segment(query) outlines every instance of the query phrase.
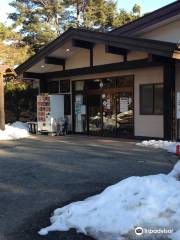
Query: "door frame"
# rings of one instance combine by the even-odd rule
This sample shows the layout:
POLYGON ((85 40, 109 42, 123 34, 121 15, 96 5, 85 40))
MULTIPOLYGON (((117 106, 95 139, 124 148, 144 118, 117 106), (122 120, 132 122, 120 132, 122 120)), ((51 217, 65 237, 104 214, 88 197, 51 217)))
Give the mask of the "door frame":
MULTIPOLYGON (((72 130, 74 134, 86 134, 90 135, 89 128, 89 122, 88 99, 88 95, 101 95, 101 97, 103 93, 111 94, 128 92, 132 92, 132 98, 133 118, 133 125, 132 136, 124 135, 122 135, 122 138, 134 138, 135 136, 135 92, 135 88, 134 83, 135 85, 135 79, 134 74, 125 74, 127 75, 113 76, 112 75, 113 78, 116 77, 131 76, 132 78, 132 87, 126 87, 122 88, 118 87, 112 88, 104 88, 92 90, 76 91, 75 90, 75 82, 78 81, 83 81, 92 80, 96 79, 96 78, 81 80, 76 80, 72 81, 72 130), (76 132, 75 129, 75 95, 77 94, 82 94, 84 98, 84 102, 86 106, 86 131, 84 132, 76 132)), ((101 111, 101 115, 102 127, 100 136, 103 136, 103 117, 102 110, 103 112, 102 96, 101 98, 101 107, 100 105, 101 111)), ((117 136, 117 98, 116 101, 116 135, 111 137, 116 137, 121 138, 121 136, 117 136)), ((107 76, 110 77, 112 76, 107 76)))

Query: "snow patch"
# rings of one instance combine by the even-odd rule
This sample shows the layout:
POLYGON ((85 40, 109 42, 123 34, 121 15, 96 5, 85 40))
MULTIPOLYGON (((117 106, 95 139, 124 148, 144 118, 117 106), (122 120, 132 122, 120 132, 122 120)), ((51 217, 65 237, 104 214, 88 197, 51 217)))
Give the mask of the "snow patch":
POLYGON ((180 161, 178 161, 174 167, 173 169, 168 175, 173 177, 180 181, 180 161))
POLYGON ((140 143, 135 144, 139 146, 151 147, 163 149, 167 150, 167 151, 172 153, 176 153, 176 146, 179 145, 180 145, 180 142, 165 141, 161 140, 147 140, 143 141, 140 143))
POLYGON ((5 129, 4 131, 0 130, 0 140, 15 140, 28 137, 30 136, 28 128, 28 125, 24 123, 18 121, 11 124, 7 124, 5 125, 5 129))
MULTIPOLYGON (((137 239, 133 230, 138 226, 148 229, 173 228, 173 233, 169 233, 165 237, 161 235, 159 239, 165 239, 180 240, 180 181, 177 180, 177 175, 180 174, 180 160, 175 166, 169 175, 162 174, 139 177, 130 177, 120 182, 105 189, 102 193, 88 198, 83 201, 75 202, 55 210, 53 215, 51 218, 51 225, 39 231, 39 235, 46 235, 50 231, 67 231, 73 228, 80 232, 93 237, 99 240, 114 240, 137 239)), ((150 236, 148 239, 158 239, 150 236)))

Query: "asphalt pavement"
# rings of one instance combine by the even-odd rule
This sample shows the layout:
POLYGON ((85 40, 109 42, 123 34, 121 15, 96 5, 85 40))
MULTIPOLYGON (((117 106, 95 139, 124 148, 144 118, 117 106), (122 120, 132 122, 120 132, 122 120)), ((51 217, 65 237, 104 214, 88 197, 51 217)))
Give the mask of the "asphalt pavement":
POLYGON ((38 235, 37 231, 41 228, 49 225, 49 218, 53 210, 58 207, 61 207, 71 202, 82 200, 87 197, 99 193, 108 186, 116 183, 123 179, 133 175, 141 176, 150 174, 167 173, 172 169, 173 165, 176 161, 176 157, 162 150, 136 146, 135 141, 131 140, 115 139, 72 135, 63 137, 37 136, 17 141, 0 142, 0 240, 85 240, 93 239, 81 234, 76 234, 74 230, 62 233, 56 232, 43 237, 38 235))

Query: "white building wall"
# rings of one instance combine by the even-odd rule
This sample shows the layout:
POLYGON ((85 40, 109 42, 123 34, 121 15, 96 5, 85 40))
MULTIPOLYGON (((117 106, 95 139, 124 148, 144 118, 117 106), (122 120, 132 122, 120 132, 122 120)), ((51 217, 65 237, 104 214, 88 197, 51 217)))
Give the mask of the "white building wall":
POLYGON ((79 49, 79 51, 75 54, 66 60, 66 70, 71 69, 87 67, 91 66, 90 65, 89 50, 87 49, 79 49))
POLYGON ((148 58, 148 53, 136 51, 130 51, 127 56, 127 61, 131 61, 143 59, 148 58))
POLYGON ((100 65, 114 63, 119 62, 123 62, 123 56, 116 54, 118 55, 114 54, 106 53, 105 50, 105 45, 103 44, 96 44, 93 50, 93 61, 94 65, 100 65))
POLYGON ((180 19, 178 20, 177 20, 168 24, 168 23, 160 27, 155 28, 155 29, 145 33, 138 35, 138 37, 149 39, 159 40, 164 41, 178 43, 180 43, 180 19))
MULTIPOLYGON (((116 54, 106 53, 104 44, 96 44, 93 50, 93 64, 94 66, 99 65, 109 64, 113 63, 122 62, 124 61, 124 57, 122 55, 116 54)), ((66 60, 66 69, 73 69, 78 68, 89 67, 90 65, 90 59, 89 50, 87 49, 79 49, 77 52, 66 60)), ((144 59, 148 57, 148 54, 144 52, 136 51, 130 51, 127 56, 127 60, 130 61, 144 59)))
POLYGON ((164 134, 163 133, 163 115, 140 115, 140 94, 139 90, 140 88, 140 84, 153 83, 163 83, 163 68, 161 67, 157 67, 153 68, 137 70, 135 72, 135 76, 134 93, 135 107, 134 105, 135 123, 135 136, 159 137, 163 138, 164 134))

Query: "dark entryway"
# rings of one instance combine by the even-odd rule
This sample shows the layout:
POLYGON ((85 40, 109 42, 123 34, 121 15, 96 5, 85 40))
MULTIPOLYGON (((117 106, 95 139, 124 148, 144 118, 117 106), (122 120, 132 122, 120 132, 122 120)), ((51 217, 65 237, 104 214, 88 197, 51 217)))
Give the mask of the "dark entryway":
POLYGON ((81 81, 74 82, 74 131, 88 134, 98 136, 102 136, 133 137, 134 133, 134 105, 133 100, 134 80, 132 75, 128 76, 114 77, 109 78, 97 79, 81 81))

